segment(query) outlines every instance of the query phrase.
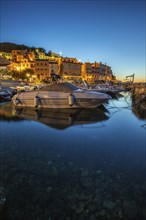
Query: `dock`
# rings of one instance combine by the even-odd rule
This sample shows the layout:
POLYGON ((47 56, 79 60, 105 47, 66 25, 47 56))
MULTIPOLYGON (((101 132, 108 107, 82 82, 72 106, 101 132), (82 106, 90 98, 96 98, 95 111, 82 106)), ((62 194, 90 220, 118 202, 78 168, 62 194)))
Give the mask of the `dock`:
POLYGON ((132 109, 133 111, 139 118, 146 119, 146 83, 132 83, 134 84, 127 85, 125 88, 130 91, 131 91, 132 101, 132 109))

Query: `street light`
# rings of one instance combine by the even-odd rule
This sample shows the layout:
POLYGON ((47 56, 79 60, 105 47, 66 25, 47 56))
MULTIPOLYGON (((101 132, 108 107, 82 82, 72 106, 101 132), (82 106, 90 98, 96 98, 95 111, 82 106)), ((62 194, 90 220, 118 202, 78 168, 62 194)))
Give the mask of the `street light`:
POLYGON ((61 58, 62 53, 63 52, 59 52, 61 58))
POLYGON ((29 81, 30 74, 28 72, 26 75, 28 79, 27 80, 29 81))
POLYGON ((29 75, 31 74, 26 74, 27 77, 31 76, 29 75))

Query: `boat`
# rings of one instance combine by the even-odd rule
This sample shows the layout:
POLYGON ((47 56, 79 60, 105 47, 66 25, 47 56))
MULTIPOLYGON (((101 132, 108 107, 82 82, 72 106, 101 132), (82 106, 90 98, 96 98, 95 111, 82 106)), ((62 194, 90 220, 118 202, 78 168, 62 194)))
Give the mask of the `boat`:
POLYGON ((12 95, 8 90, 4 89, 0 89, 0 102, 11 101, 12 95))
POLYGON ((58 109, 65 108, 95 108, 100 105, 105 103, 111 98, 109 95, 102 93, 94 91, 90 91, 79 88, 68 82, 61 82, 59 83, 54 83, 46 86, 38 90, 19 93, 12 98, 12 99, 14 106, 21 107, 43 108, 60 108, 58 109))
POLYGON ((123 95, 119 93, 126 91, 125 90, 125 88, 121 85, 115 85, 108 83, 100 83, 97 85, 89 85, 86 80, 82 80, 82 84, 84 85, 81 86, 83 90, 84 89, 91 91, 94 91, 102 93, 105 93, 111 96, 111 97, 115 99, 116 97, 116 99, 122 96, 123 95))
POLYGON ((58 129, 60 130, 68 128, 75 125, 87 125, 95 123, 104 122, 102 121, 108 120, 109 117, 104 112, 97 108, 95 109, 40 109, 36 111, 32 108, 15 108, 15 113, 21 120, 24 119, 35 121, 46 125, 52 128, 58 129))

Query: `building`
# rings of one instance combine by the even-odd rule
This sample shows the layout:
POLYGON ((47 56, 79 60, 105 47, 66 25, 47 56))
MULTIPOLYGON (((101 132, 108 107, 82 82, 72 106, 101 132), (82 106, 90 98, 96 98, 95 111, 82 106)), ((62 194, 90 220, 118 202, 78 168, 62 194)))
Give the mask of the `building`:
POLYGON ((55 73, 59 74, 59 65, 57 61, 49 61, 49 69, 50 75, 51 73, 55 73))
POLYGON ((12 59, 12 53, 0 52, 0 59, 6 59, 11 61, 12 59))
POLYGON ((7 68, 11 63, 11 61, 5 58, 0 58, 0 70, 7 70, 7 68))
POLYGON ((25 55, 26 50, 12 50, 12 58, 13 62, 19 62, 21 58, 22 60, 24 57, 24 53, 25 55))
POLYGON ((6 67, 10 70, 20 71, 19 72, 29 69, 33 70, 35 77, 39 80, 49 80, 50 78, 50 74, 53 73, 57 73, 63 76, 64 80, 71 81, 76 81, 85 80, 90 84, 101 81, 109 81, 113 79, 113 74, 110 66, 107 65, 100 62, 96 62, 92 63, 88 62, 82 63, 75 58, 69 57, 63 57, 50 51, 47 56, 44 51, 39 51, 39 49, 37 49, 33 52, 34 51, 20 50, 12 50, 12 53, 8 53, 2 52, 0 54, 0 58, 14 61, 6 67))
POLYGON ((8 64, 8 69, 11 71, 16 70, 14 71, 19 71, 19 72, 23 71, 27 69, 32 69, 34 72, 34 62, 30 62, 28 59, 24 58, 22 59, 21 59, 18 61, 12 62, 9 66, 8 64))
POLYGON ((77 80, 81 80, 82 78, 81 71, 82 63, 80 62, 75 58, 70 58, 66 57, 68 58, 61 58, 60 65, 60 75, 63 76, 64 80, 72 81, 77 80))
POLYGON ((57 61, 41 60, 36 60, 35 63, 35 74, 37 79, 41 81, 44 80, 50 80, 51 74, 52 73, 58 73, 59 69, 59 66, 57 61))
POLYGON ((30 61, 35 61, 35 55, 33 51, 29 52, 26 52, 24 55, 24 57, 28 59, 30 61))
MULTIPOLYGON (((113 74, 110 66, 107 65, 100 62, 98 63, 99 62, 95 62, 92 66, 95 72, 98 74, 97 79, 97 80, 101 81, 108 81, 112 80, 113 74)), ((96 82, 96 79, 94 79, 95 80, 96 82)))
POLYGON ((91 63, 87 62, 82 65, 82 78, 88 82, 90 84, 91 84, 101 81, 108 81, 112 80, 113 76, 112 72, 111 67, 106 65, 107 64, 102 64, 101 62, 97 62, 91 63))
POLYGON ((106 66, 106 81, 110 81, 113 80, 114 76, 113 78, 113 73, 111 67, 110 66, 106 66))
POLYGON ((26 50, 12 50, 12 60, 15 62, 19 62, 23 60, 23 59, 27 59, 29 61, 34 61, 35 59, 35 55, 33 51, 30 51, 30 52, 26 50))
POLYGON ((92 68, 92 64, 89 62, 85 62, 87 63, 82 64, 82 79, 88 81, 86 82, 90 84, 91 83, 93 83, 92 68))
POLYGON ((41 52, 37 49, 36 48, 35 55, 35 59, 39 60, 37 59, 43 60, 47 60, 49 56, 47 55, 43 52, 41 52))

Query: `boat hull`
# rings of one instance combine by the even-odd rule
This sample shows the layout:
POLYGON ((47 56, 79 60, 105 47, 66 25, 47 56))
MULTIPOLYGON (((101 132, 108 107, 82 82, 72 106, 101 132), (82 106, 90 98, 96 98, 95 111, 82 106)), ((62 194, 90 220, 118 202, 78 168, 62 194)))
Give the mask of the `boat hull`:
POLYGON ((108 95, 104 94, 98 94, 94 92, 73 92, 72 94, 63 92, 45 91, 33 91, 31 92, 26 92, 15 95, 12 100, 14 105, 18 107, 30 107, 34 108, 34 107, 47 109, 46 108, 72 108, 95 108, 100 105, 108 101, 109 97, 108 95))

